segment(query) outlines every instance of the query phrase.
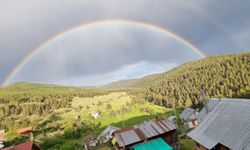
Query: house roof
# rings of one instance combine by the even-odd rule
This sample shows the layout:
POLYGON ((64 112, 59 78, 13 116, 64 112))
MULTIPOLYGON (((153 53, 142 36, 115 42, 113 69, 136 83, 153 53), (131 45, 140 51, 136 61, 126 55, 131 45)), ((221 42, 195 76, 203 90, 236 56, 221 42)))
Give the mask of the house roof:
POLYGON ((226 99, 224 98, 218 102, 218 103, 214 108, 195 129, 188 133, 187 135, 191 138, 205 147, 210 149, 217 145, 217 144, 221 144, 231 149, 236 150, 241 150, 250 148, 250 100, 242 99, 226 99))
POLYGON ((33 127, 31 126, 29 127, 21 128, 16 130, 17 133, 19 134, 23 134, 28 132, 32 132, 33 131, 33 127))
POLYGON ((114 132, 117 142, 120 147, 128 145, 142 141, 146 139, 160 135, 176 129, 176 126, 170 121, 166 118, 159 118, 147 121, 146 121, 140 124, 135 125, 131 127, 125 128, 122 129, 114 132))
POLYGON ((199 120, 203 120, 208 113, 212 111, 212 109, 216 106, 219 101, 219 99, 213 98, 209 100, 206 107, 203 107, 202 109, 197 116, 197 117, 199 120))
POLYGON ((176 118, 176 116, 172 115, 169 117, 167 118, 171 121, 174 121, 176 118))
POLYGON ((3 138, 5 135, 5 130, 0 130, 0 138, 3 138))
POLYGON ((158 139, 150 141, 149 142, 137 145, 136 144, 133 148, 135 149, 133 150, 173 150, 173 148, 166 143, 163 139, 159 138, 158 139))
POLYGON ((0 144, 0 149, 4 147, 4 145, 0 144))
POLYGON ((23 143, 18 145, 5 148, 1 149, 4 150, 32 150, 32 148, 34 144, 31 142, 26 142, 28 143, 23 143))
POLYGON ((197 116, 198 114, 194 109, 190 108, 185 108, 185 110, 180 114, 180 118, 186 121, 189 120, 193 120, 197 119, 197 116))
POLYGON ((121 129, 119 128, 111 125, 109 126, 98 136, 98 140, 99 139, 110 133, 121 129))

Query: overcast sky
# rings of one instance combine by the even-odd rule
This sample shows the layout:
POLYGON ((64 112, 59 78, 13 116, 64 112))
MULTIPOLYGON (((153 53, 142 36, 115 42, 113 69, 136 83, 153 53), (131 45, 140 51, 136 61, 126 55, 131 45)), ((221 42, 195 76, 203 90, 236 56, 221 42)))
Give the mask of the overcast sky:
POLYGON ((21 81, 61 84, 66 85, 96 85, 105 84, 116 80, 142 77, 148 74, 156 73, 166 71, 185 62, 200 59, 200 56, 192 50, 193 49, 172 36, 142 25, 137 25, 122 23, 111 23, 101 24, 88 28, 80 28, 76 30, 62 34, 66 30, 82 25, 98 21, 111 20, 125 20, 145 22, 163 28, 179 35, 192 43, 207 55, 216 55, 241 52, 250 50, 250 8, 250 1, 244 0, 239 1, 231 0, 188 0, 106 0, 104 1, 96 0, 0 0, 0 85, 2 85, 12 70, 31 52, 38 47, 41 47, 38 52, 23 65, 19 69, 8 82, 9 84, 14 82, 21 81), (43 45, 47 40, 59 34, 62 36, 49 42, 49 44, 43 45))

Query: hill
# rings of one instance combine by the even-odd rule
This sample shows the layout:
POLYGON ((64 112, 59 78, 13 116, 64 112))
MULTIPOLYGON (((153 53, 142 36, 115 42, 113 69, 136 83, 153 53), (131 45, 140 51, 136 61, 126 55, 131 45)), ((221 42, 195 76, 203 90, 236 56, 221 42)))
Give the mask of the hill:
POLYGON ((156 79, 162 74, 151 74, 153 75, 148 75, 142 78, 135 79, 123 80, 116 81, 111 83, 104 86, 106 88, 143 88, 147 87, 153 83, 155 79, 156 79))
POLYGON ((199 93, 200 89, 204 87, 207 98, 214 97, 239 97, 250 98, 250 52, 247 53, 219 56, 208 57, 202 60, 192 62, 184 64, 172 70, 167 72, 160 75, 154 80, 154 84, 148 87, 146 91, 146 96, 145 96, 147 100, 156 104, 168 107, 172 107, 173 105, 181 107, 184 106, 190 107, 188 106, 198 107, 201 105, 199 93))

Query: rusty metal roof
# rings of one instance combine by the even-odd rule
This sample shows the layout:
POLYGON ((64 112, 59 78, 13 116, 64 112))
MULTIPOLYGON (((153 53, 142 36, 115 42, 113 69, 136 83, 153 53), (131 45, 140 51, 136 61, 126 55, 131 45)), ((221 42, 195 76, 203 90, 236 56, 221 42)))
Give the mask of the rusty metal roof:
POLYGON ((159 119, 155 119, 143 122, 143 123, 132 126, 133 127, 124 128, 120 130, 114 132, 116 140, 120 147, 128 145, 142 141, 149 138, 157 136, 176 129, 176 128, 175 124, 174 124, 166 118, 157 118, 159 119))

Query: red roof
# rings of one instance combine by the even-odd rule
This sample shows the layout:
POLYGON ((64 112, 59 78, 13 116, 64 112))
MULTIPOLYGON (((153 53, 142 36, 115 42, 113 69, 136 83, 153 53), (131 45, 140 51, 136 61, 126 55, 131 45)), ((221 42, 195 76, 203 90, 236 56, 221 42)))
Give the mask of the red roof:
POLYGON ((33 144, 32 142, 28 142, 26 143, 21 144, 14 146, 8 147, 1 150, 32 150, 33 144))

